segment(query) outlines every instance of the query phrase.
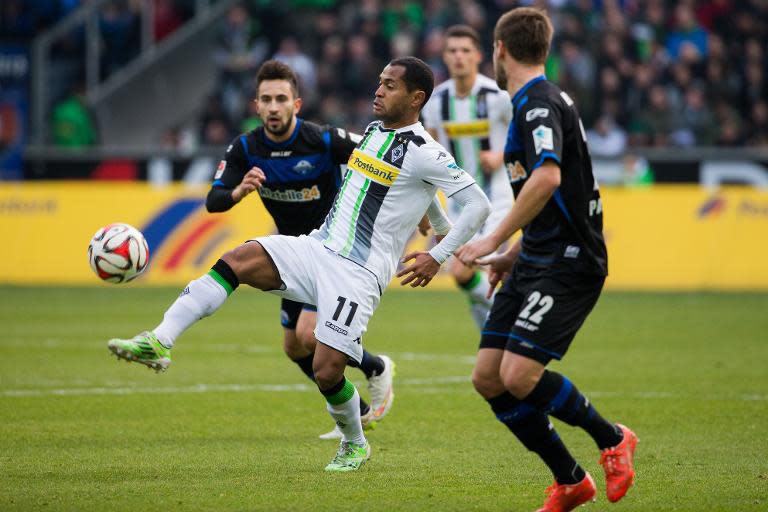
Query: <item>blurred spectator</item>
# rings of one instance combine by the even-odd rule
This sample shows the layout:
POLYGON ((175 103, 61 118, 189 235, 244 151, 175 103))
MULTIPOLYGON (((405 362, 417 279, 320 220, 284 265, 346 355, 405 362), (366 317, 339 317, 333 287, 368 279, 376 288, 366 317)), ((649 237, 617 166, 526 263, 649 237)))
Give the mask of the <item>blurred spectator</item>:
POLYGON ((141 8, 141 3, 135 0, 130 2, 123 0, 114 0, 106 4, 100 13, 99 22, 103 46, 101 65, 102 78, 106 78, 129 62, 139 53, 140 45, 140 19, 138 14, 141 8))
POLYGON ((234 122, 242 116, 249 98, 252 94, 252 81, 259 64, 266 58, 268 50, 266 41, 260 38, 258 28, 245 7, 240 4, 234 4, 227 13, 226 19, 218 35, 214 55, 214 61, 219 71, 219 88, 223 107, 230 120, 234 122))
POLYGON ((619 156, 625 151, 627 143, 627 136, 624 130, 617 126, 614 120, 607 116, 602 116, 596 121, 594 129, 587 131, 587 140, 590 153, 595 156, 610 157, 619 156))
POLYGON ((91 114, 84 101, 84 87, 80 85, 73 89, 69 96, 54 106, 51 122, 52 126, 52 140, 54 145, 71 148, 80 148, 94 145, 97 141, 96 130, 91 114))
POLYGON ((668 35, 666 43, 667 49, 672 59, 677 59, 686 54, 691 55, 691 52, 695 52, 702 57, 707 55, 707 33, 697 22, 692 8, 689 4, 680 2, 675 9, 675 29, 668 35))
POLYGON ((685 91, 685 104, 682 111, 682 120, 686 130, 690 131, 692 139, 691 145, 704 146, 709 146, 713 145, 716 139, 716 120, 714 115, 710 108, 708 107, 704 90, 700 87, 694 86, 685 91))

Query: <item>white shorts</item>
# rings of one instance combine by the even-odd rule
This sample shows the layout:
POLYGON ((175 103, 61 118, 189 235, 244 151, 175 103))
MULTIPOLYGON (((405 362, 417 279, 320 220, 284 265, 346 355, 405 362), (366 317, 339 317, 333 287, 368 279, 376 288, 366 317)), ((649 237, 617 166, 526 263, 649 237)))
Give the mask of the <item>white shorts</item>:
POLYGON ((282 289, 269 291, 274 294, 293 301, 317 305, 317 321, 314 333, 318 341, 347 355, 359 363, 363 357, 362 337, 367 328, 367 324, 380 301, 381 291, 374 275, 365 268, 330 251, 320 241, 305 235, 297 237, 277 235, 258 238, 254 240, 262 245, 275 264, 283 284, 282 289))
MULTIPOLYGON (((507 214, 511 208, 514 201, 514 197, 507 173, 502 171, 498 171, 493 173, 487 186, 483 188, 488 197, 491 204, 491 212, 483 225, 471 239, 474 240, 484 237, 492 233, 507 214)), ((454 201, 448 198, 448 216, 454 223, 460 214, 461 210, 459 205, 454 201)))

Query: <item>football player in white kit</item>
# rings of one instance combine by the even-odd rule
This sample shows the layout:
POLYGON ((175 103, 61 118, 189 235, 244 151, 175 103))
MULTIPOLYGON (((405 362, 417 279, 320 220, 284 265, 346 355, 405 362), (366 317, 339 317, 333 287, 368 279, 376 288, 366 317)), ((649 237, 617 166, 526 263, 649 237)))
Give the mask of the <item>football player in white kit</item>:
POLYGON ((441 264, 479 229, 491 211, 488 199, 470 175, 462 170, 442 146, 433 140, 418 120, 419 113, 433 91, 433 75, 428 65, 413 56, 393 60, 383 69, 373 104, 373 114, 380 120, 368 126, 363 138, 350 157, 344 181, 324 224, 313 232, 298 237, 275 235, 251 240, 224 254, 206 275, 190 282, 153 331, 142 333, 131 339, 113 339, 107 344, 114 354, 155 368, 170 364, 169 350, 176 338, 197 321, 215 312, 241 283, 296 301, 317 305, 317 321, 314 333, 317 343, 313 364, 315 380, 327 403, 327 409, 343 434, 339 450, 325 470, 338 472, 357 470, 370 456, 370 446, 364 435, 359 414, 359 396, 354 384, 343 376, 349 358, 359 362, 362 355, 362 337, 384 289, 389 284, 408 239, 425 213, 442 240, 428 252, 409 253, 403 261, 414 261, 397 274, 410 286, 426 286, 438 271, 441 264), (435 194, 439 189, 462 205, 462 212, 453 226, 443 213, 435 194))
MULTIPOLYGON (((464 25, 456 25, 446 29, 443 58, 451 78, 436 87, 430 100, 422 111, 424 125, 432 136, 451 152, 459 166, 472 175, 491 200, 492 212, 478 234, 483 236, 493 231, 510 209, 514 201, 509 179, 504 167, 503 154, 509 124, 512 118, 512 109, 508 93, 500 89, 495 80, 481 74, 478 69, 482 60, 481 43, 478 33, 471 27, 464 25)), ((487 275, 485 271, 464 265, 455 257, 449 265, 456 284, 468 295, 473 319, 481 330, 493 301, 487 297, 489 286, 487 275)), ((459 215, 461 206, 455 201, 449 200, 449 215, 454 218, 459 215)))

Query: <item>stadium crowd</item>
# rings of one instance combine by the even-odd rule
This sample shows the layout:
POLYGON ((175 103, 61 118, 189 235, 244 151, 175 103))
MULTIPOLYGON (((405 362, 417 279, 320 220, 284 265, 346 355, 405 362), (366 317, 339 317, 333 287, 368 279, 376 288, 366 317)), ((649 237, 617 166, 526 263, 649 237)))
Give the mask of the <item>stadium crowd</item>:
MULTIPOLYGON (((219 85, 198 112, 190 144, 222 144, 258 123, 253 104, 253 74, 263 60, 274 57, 291 65, 302 79, 303 116, 359 130, 372 118, 370 104, 379 71, 388 60, 413 53, 431 64, 439 82, 447 77, 441 57, 443 29, 458 22, 473 26, 484 38, 484 74, 493 75, 490 61, 493 24, 503 12, 519 4, 533 4, 551 11, 557 34, 547 66, 547 76, 576 98, 595 155, 614 155, 636 146, 768 146, 768 3, 763 0, 556 0, 527 2, 501 0, 246 0, 232 7, 220 25, 216 46, 211 55, 219 85)), ((115 0, 104 5, 99 22, 102 38, 102 75, 107 76, 131 60, 139 52, 141 0, 115 0)), ((83 0, 3 0, 0 15, 2 42, 27 41, 78 7, 83 0)), ((75 105, 84 72, 82 60, 83 33, 77 30, 54 46, 57 80, 52 81, 53 104, 75 105)), ((159 42, 192 16, 194 0, 152 0, 156 13, 154 37, 159 42)), ((183 130, 173 128, 164 139, 166 146, 178 145, 183 130)))

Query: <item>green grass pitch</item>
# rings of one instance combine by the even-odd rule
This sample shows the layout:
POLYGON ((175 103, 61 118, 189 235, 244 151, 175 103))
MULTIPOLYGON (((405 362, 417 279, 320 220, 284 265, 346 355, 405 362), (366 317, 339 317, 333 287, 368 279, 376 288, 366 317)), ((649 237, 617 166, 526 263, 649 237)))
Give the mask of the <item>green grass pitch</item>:
MULTIPOLYGON (((105 340, 153 327, 179 290, 113 287, 71 289, 1 287, 0 302, 0 511, 104 510, 425 511, 531 511, 539 507, 551 478, 546 468, 494 419, 487 404, 474 393, 469 378, 478 338, 458 292, 396 291, 386 293, 364 340, 368 350, 390 354, 397 363, 396 400, 389 416, 369 435, 373 457, 357 474, 326 474, 323 469, 338 445, 316 437, 333 427, 320 394, 282 353, 277 298, 249 290, 239 290, 224 308, 189 331, 177 344, 171 369, 160 376, 140 366, 109 358, 105 340)), ((573 344, 565 361, 552 366, 570 377, 606 417, 629 424, 641 438, 636 457, 637 484, 623 501, 611 506, 605 498, 597 450, 586 434, 556 421, 559 432, 583 466, 595 476, 599 489, 598 500, 583 511, 766 511, 768 503, 768 294, 649 294, 605 293, 573 344)), ((351 368, 347 373, 365 394, 363 374, 351 368)))

